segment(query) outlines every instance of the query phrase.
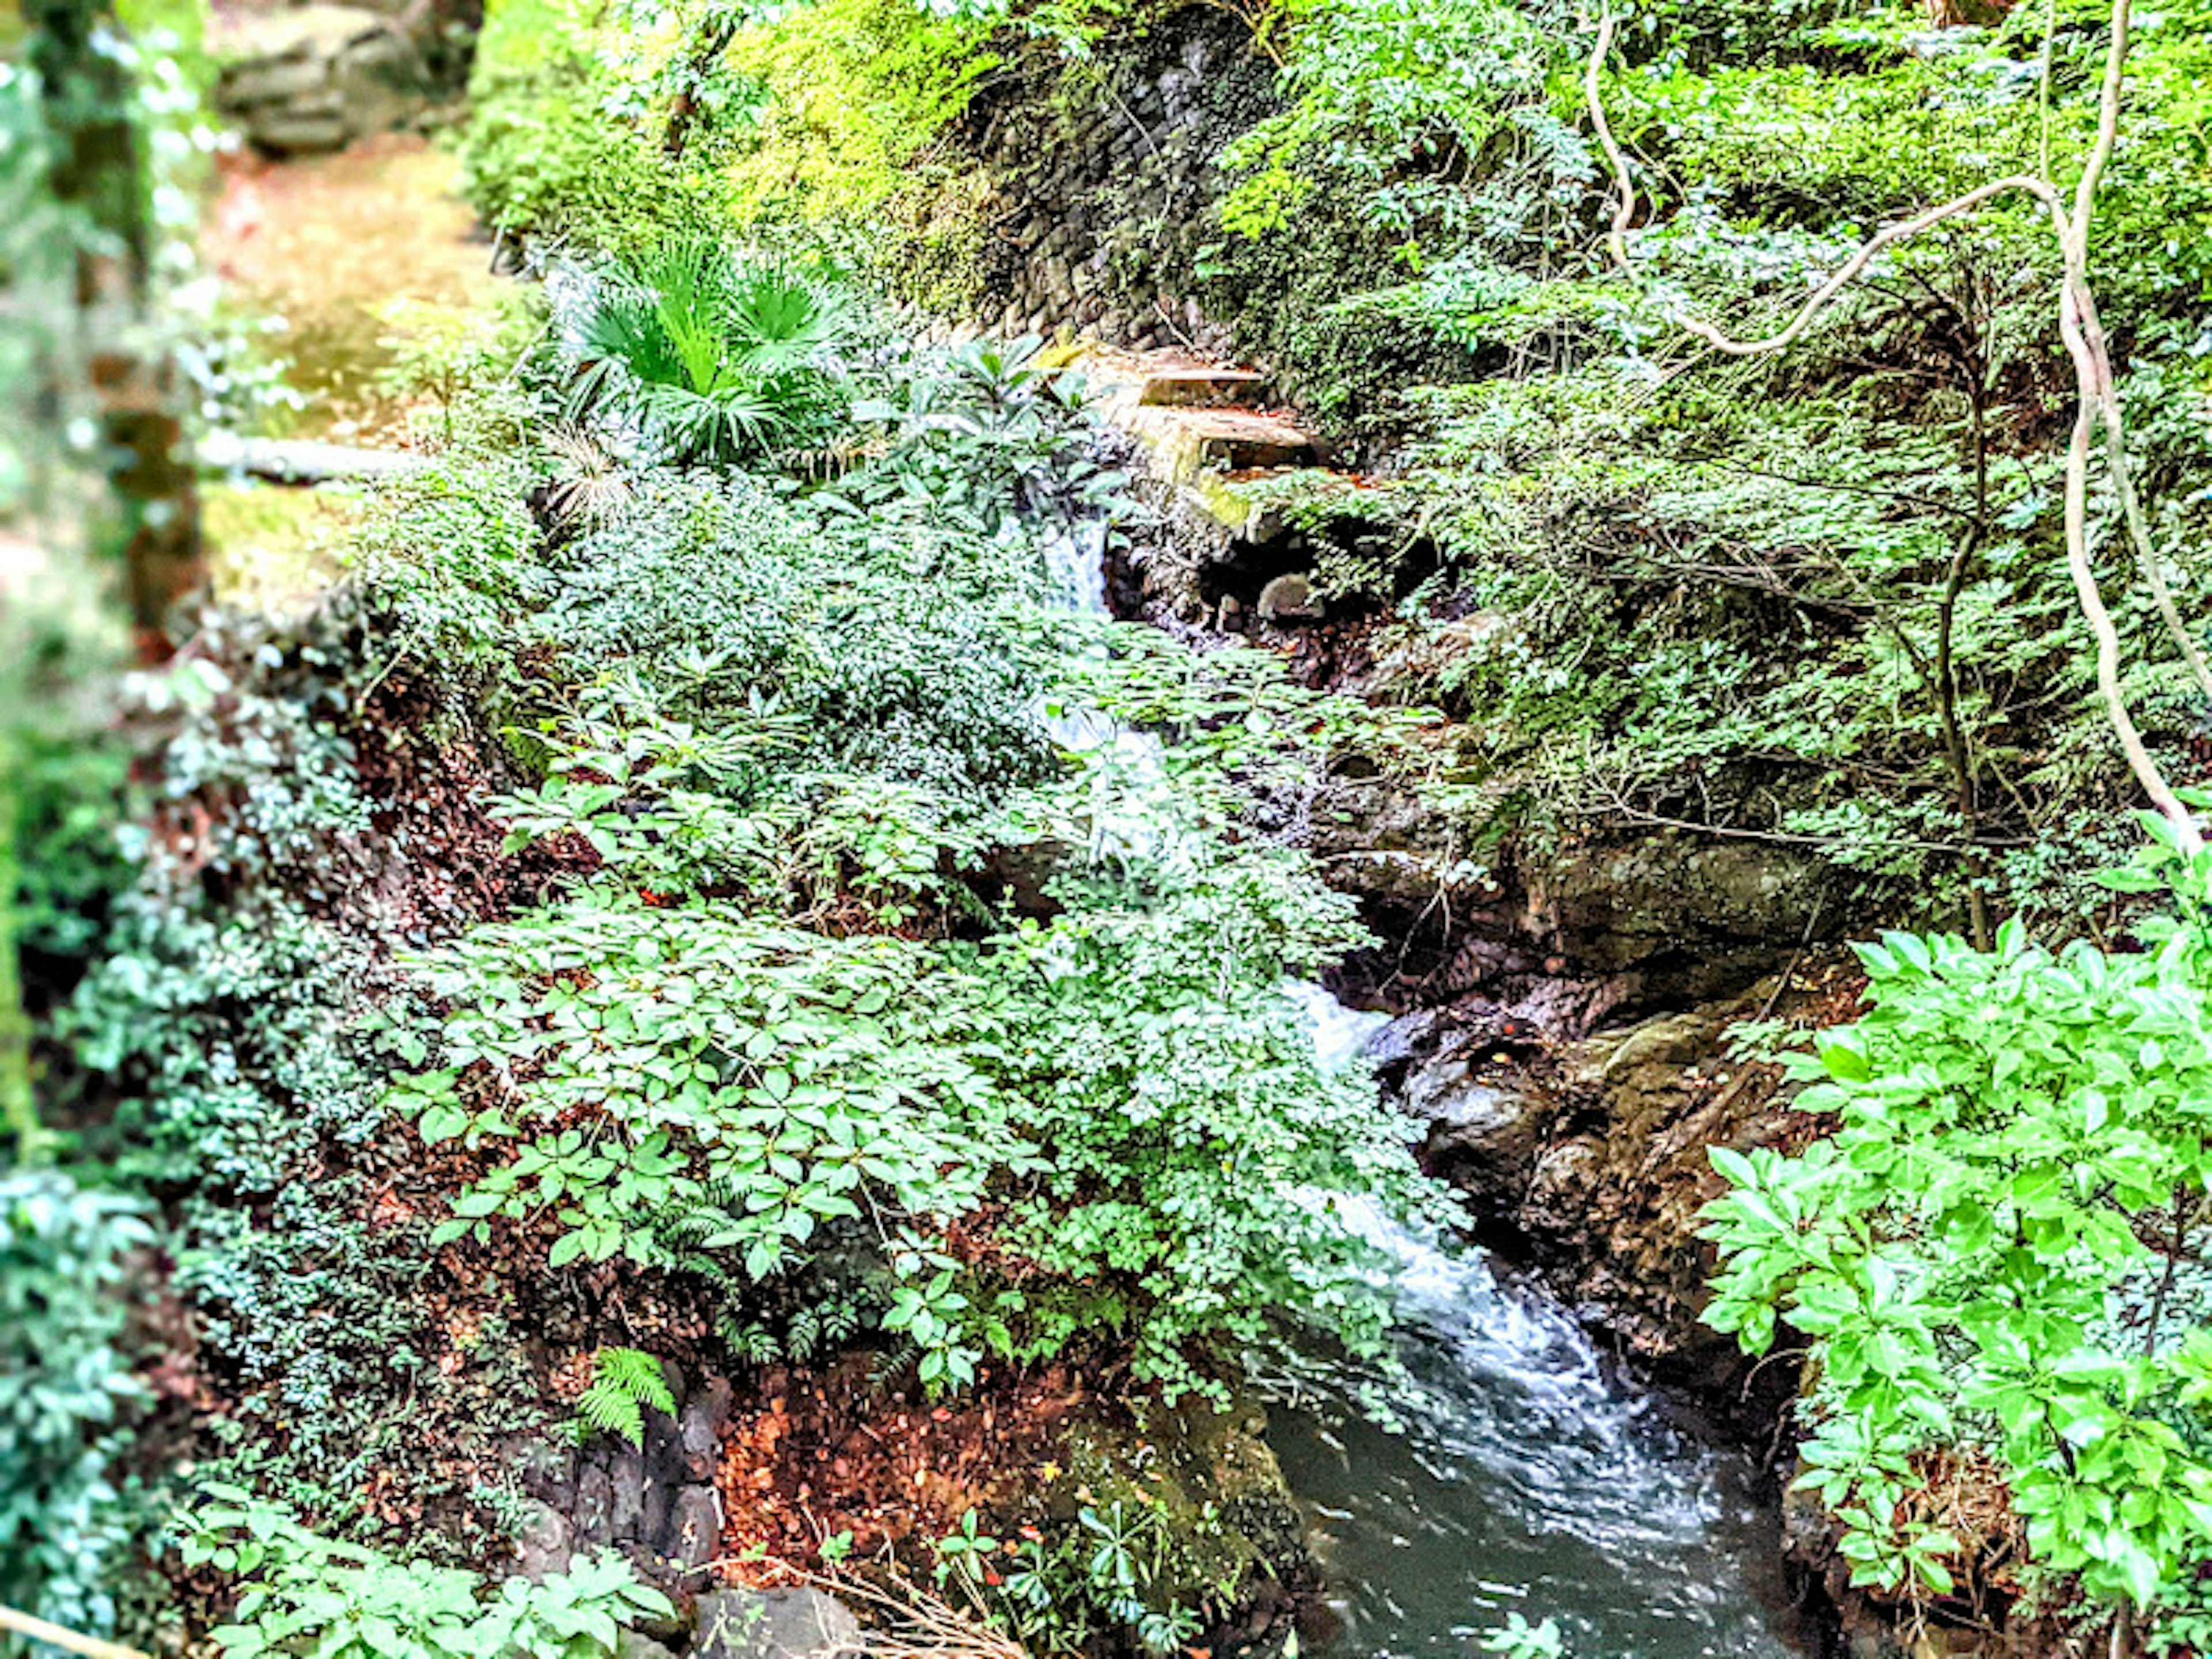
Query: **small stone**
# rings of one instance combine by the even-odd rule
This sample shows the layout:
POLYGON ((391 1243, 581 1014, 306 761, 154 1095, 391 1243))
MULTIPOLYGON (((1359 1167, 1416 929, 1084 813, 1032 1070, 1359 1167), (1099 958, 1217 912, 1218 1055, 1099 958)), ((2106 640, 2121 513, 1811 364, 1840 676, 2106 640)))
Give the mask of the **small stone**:
POLYGON ((536 1581, 566 1571, 575 1553, 574 1532, 569 1519, 544 1503, 527 1501, 523 1511, 526 1518, 514 1543, 521 1575, 536 1581))
POLYGON ((684 1571, 695 1571, 716 1558, 724 1517, 719 1494, 712 1486, 693 1486, 682 1488, 674 1508, 672 1534, 665 1552, 668 1559, 684 1571))
POLYGON ((616 1659, 677 1659, 672 1650, 657 1640, 637 1631, 624 1629, 618 1632, 616 1650, 616 1659))
POLYGON ((1261 592, 1255 608, 1261 619, 1273 623, 1321 621, 1326 617, 1326 606, 1314 592, 1310 578, 1300 574, 1285 574, 1271 580, 1261 592))

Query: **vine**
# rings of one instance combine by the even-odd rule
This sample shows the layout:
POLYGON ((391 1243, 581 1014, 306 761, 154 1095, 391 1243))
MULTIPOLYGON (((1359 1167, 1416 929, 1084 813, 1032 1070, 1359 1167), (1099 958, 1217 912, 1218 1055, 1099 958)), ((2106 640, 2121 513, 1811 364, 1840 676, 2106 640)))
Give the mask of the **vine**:
MULTIPOLYGON (((2191 854, 2205 845, 2193 814, 2174 791, 2141 736, 2119 680, 2121 641, 2094 573, 2087 532, 2090 453, 2100 426, 2106 434, 2108 462, 2131 541, 2161 616, 2209 702, 2212 700, 2212 670, 2183 622, 2160 571, 2147 519, 2133 486, 2111 354, 2088 278, 2088 243, 2097 191, 2117 143, 2129 46, 2131 0, 2113 0, 2095 139, 2069 204, 2048 176, 2017 173, 1992 180, 1887 228, 1864 240, 1780 329, 1759 339, 1741 340, 1700 317, 1677 316, 1676 324, 1717 353, 1740 358, 1777 354, 1796 342, 1885 251, 2010 193, 2027 194, 2048 212, 2064 263, 2058 322, 2075 374, 2079 407, 2067 451, 2064 503, 2067 559, 2079 602, 2096 641, 2098 682, 2108 719, 2137 781, 2191 854)), ((1636 276, 1627 239, 1638 204, 1633 174, 1606 113, 1601 78, 1618 31, 1618 17, 1610 4, 1603 10, 1583 79, 1585 101, 1616 189, 1606 242, 1613 262, 1625 276, 1636 276)))

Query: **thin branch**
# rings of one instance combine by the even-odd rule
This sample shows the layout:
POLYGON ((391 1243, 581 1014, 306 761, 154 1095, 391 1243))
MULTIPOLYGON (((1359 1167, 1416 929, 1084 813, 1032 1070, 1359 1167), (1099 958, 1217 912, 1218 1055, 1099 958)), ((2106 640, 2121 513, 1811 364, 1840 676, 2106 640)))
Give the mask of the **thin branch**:
POLYGON ((0 1631, 14 1632, 33 1642, 47 1644, 89 1659, 149 1659, 148 1656, 137 1650, 99 1638, 85 1636, 5 1606, 0 1606, 0 1631))
MULTIPOLYGON (((2109 721, 2139 786, 2172 824, 2185 854, 2203 850, 2203 835, 2147 749, 2128 706, 2121 683, 2119 635, 2097 583, 2088 544, 2089 454, 2100 422, 2129 534, 2169 633, 2174 636, 2206 696, 2212 700, 2212 672, 2166 591, 2140 505, 2128 512, 2133 491, 2111 356, 2088 278, 2088 241, 2097 190, 2116 148, 2129 46, 2131 0, 2112 0, 2110 40, 2100 97, 2098 131, 2069 204, 2048 177, 2019 173, 1996 179, 1885 228, 1866 240, 1810 297, 1784 327, 1761 338, 1741 342, 1703 319, 1680 319, 1680 326, 1721 355, 1745 358, 1783 350, 1800 338, 1884 250, 2010 193, 2026 194, 2043 206, 2052 223, 2065 269, 2059 304, 2060 332, 2075 371, 2080 408, 2067 456, 2065 533, 2068 565, 2085 618, 2097 643, 2097 680, 2109 721)), ((1638 202, 1633 176, 1604 110, 1602 74, 1617 33, 1618 21, 1609 3, 1602 14, 1583 81, 1587 106, 1618 192, 1606 242, 1616 266, 1634 277, 1627 242, 1638 202)))

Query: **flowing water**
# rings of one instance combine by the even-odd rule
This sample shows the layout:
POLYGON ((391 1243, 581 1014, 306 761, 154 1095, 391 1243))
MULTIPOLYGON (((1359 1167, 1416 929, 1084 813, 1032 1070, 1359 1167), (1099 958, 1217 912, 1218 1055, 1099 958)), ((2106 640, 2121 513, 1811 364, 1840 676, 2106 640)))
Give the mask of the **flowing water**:
MULTIPOLYGON (((1778 1515, 1759 1498, 1748 1461, 1717 1450, 1672 1424, 1656 1402, 1613 1374, 1583 1330, 1560 1310, 1502 1285, 1478 1249, 1419 1238, 1378 1214, 1362 1223, 1385 1261, 1405 1327, 1400 1375, 1361 1376, 1324 1364, 1277 1379, 1269 1438, 1303 1509, 1341 1623, 1333 1654, 1428 1659, 1480 1653, 1481 1638, 1517 1612, 1530 1623, 1555 1619, 1575 1659, 1765 1659, 1783 1655, 1778 1515), (1386 1403, 1395 1427, 1378 1428, 1361 1397, 1386 1403)), ((1291 981, 1283 990, 1305 1021, 1325 1066, 1352 1065, 1384 1017, 1348 1011, 1322 987, 1291 981)), ((1104 611, 1099 551, 1071 540, 1053 550, 1054 571, 1079 609, 1104 611)), ((1060 716, 1061 739, 1080 750, 1150 744, 1087 712, 1060 716)))
MULTIPOLYGON (((1759 1498, 1748 1461, 1721 1453, 1670 1423, 1655 1401, 1622 1383, 1564 1312, 1501 1285, 1479 1251, 1422 1241, 1377 1216, 1367 1226, 1389 1263, 1407 1330, 1401 1345, 1404 1376, 1378 1386, 1400 1423, 1395 1433, 1376 1427, 1353 1399, 1359 1380, 1325 1371, 1291 1384, 1273 1414, 1272 1442, 1304 1506, 1342 1620, 1341 1650, 1411 1659, 1470 1652, 1513 1611, 1530 1621, 1555 1618, 1577 1658, 1685 1659, 1781 1655, 1777 1515, 1759 1498)), ((1325 1064, 1348 1064, 1382 1018, 1348 1012, 1317 986, 1291 985, 1325 1064)))

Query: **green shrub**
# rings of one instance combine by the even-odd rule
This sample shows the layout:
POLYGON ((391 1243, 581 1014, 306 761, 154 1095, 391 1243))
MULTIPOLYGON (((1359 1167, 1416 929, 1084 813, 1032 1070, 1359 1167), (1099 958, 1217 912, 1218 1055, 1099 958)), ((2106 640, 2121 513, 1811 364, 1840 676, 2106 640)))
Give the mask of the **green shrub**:
MULTIPOLYGON (((1327 892, 1304 858, 1247 842, 1237 827, 1250 789, 1304 775, 1333 741, 1391 742, 1393 721, 1291 687, 1272 659, 1234 652, 1198 664, 1148 633, 1046 611, 1045 536, 1101 546, 1118 511, 1116 480, 1086 459, 1066 402, 1018 360, 983 353, 899 374, 867 413, 894 434, 884 455, 811 497, 767 480, 641 472, 603 523, 453 601, 459 615, 485 607, 507 651, 563 688, 532 734, 547 776, 497 804, 514 849, 547 841, 589 845, 599 867, 557 898, 417 958, 447 1016, 429 1065, 391 1096, 430 1144, 459 1143, 483 1161, 439 1239, 545 1246, 552 1268, 605 1260, 703 1277, 730 1299, 724 1326, 748 1332, 787 1299, 777 1283, 827 1268, 886 1332, 910 1342, 926 1382, 958 1386, 988 1353, 1030 1359, 1101 1340, 1134 1342, 1137 1372, 1174 1390, 1208 1386, 1224 1352, 1297 1319, 1374 1352, 1388 1316, 1347 1204, 1442 1214, 1364 1078, 1324 1073, 1279 986, 1357 941, 1348 902, 1327 892), (1053 711, 1085 706, 1170 738, 1158 757, 1127 743, 1069 751, 1051 739, 1053 711), (958 1230, 988 1224, 997 1246, 963 1261, 958 1230)), ((419 603, 483 569, 426 549, 419 603)))
POLYGON ((853 302, 835 287, 784 264, 738 260, 716 241, 670 240, 627 258, 567 267, 556 276, 560 346, 575 376, 568 403, 571 419, 592 418, 636 432, 653 460, 729 465, 750 456, 819 447, 840 433, 845 404, 845 356, 853 346, 856 319, 853 302))
POLYGON ((662 65, 658 52, 643 52, 626 29, 597 27, 565 0, 490 0, 471 75, 471 117, 461 143, 463 187, 483 220, 503 232, 595 250, 629 251, 647 247, 672 233, 712 234, 727 224, 727 189, 706 149, 673 158, 664 143, 665 105, 653 109, 648 92, 662 65))
POLYGON ((1798 1103, 1837 1118, 1836 1133, 1798 1155, 1714 1153, 1735 1189, 1708 1210, 1724 1264, 1709 1320, 1763 1352, 1782 1324, 1803 1334, 1814 1376, 1800 1486, 1818 1492, 1846 1527, 1843 1550, 1859 1580, 1898 1589, 1911 1576, 1943 1592, 1961 1539, 1915 1498, 1937 1455, 1994 1459, 2045 1588, 2073 1574, 2094 1597, 2153 1612, 2200 1610, 2199 1566, 2212 1545, 2212 1449, 2200 1413, 2212 1390, 2212 1315, 2194 1253, 2209 1170, 2200 1105, 2212 1080, 2206 1004, 2212 985, 2205 859, 2179 866, 2179 912, 2145 927, 2149 949, 2124 955, 2078 942, 2052 952, 2008 923, 1993 952, 1975 951, 1956 939, 1893 934, 1859 952, 1871 981, 1869 1012, 1796 1068, 1814 1083, 1798 1103))
POLYGON ((820 0, 786 9, 736 32, 724 72, 758 92, 751 121, 733 138, 732 208, 740 226, 763 228, 782 223, 824 228, 848 248, 878 243, 884 216, 899 216, 895 198, 925 199, 945 181, 945 161, 930 149, 966 108, 973 92, 1001 64, 979 24, 902 0, 820 0))
POLYGON ((85 1188, 57 1171, 0 1174, 0 1602, 31 1609, 67 1626, 94 1632, 113 1630, 115 1577, 125 1565, 131 1524, 112 1482, 122 1449, 118 1433, 143 1394, 124 1346, 129 1305, 125 1291, 137 1258, 155 1239, 143 1207, 117 1194, 85 1188))
POLYGON ((186 1518, 179 1553, 187 1567, 212 1566, 245 1583, 231 1622, 211 1633, 223 1659, 248 1659, 306 1650, 338 1659, 611 1659, 625 1628, 644 1616, 665 1620, 673 1611, 665 1595, 639 1583, 629 1561, 611 1551, 573 1560, 567 1571, 535 1581, 515 1576, 493 1589, 474 1573, 392 1557, 319 1536, 280 1506, 258 1502, 242 1490, 215 1485, 205 1489, 208 1500, 186 1518))

